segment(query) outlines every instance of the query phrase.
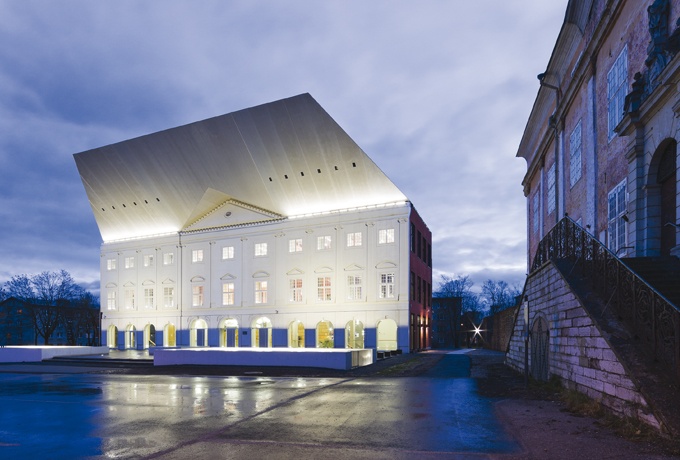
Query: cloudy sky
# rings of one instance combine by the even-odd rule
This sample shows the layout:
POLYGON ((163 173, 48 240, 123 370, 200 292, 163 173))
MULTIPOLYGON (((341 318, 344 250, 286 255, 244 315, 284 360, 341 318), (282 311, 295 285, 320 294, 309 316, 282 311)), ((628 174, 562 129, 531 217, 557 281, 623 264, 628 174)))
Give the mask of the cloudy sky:
POLYGON ((309 92, 413 202, 433 232, 434 284, 441 275, 470 275, 478 287, 488 278, 523 285, 526 268, 526 213, 521 183, 527 164, 514 156, 538 89, 537 74, 545 70, 564 16, 567 0, 389 0, 213 0, 170 0, 62 1, 0 0, 0 283, 17 274, 66 268, 80 284, 98 292, 100 236, 72 157, 74 153, 302 93, 309 92))

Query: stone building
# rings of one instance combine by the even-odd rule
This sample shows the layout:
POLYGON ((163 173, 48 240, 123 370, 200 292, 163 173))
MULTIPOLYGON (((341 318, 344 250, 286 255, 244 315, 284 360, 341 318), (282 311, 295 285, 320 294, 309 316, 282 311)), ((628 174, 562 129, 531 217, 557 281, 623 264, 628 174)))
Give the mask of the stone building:
POLYGON ((560 377, 566 385, 586 393, 621 414, 634 415, 654 425, 672 426, 672 415, 664 414, 651 374, 676 381, 680 376, 679 266, 677 149, 680 108, 680 27, 680 0, 570 0, 557 41, 545 71, 538 75, 538 93, 516 155, 527 160, 527 172, 522 183, 527 201, 528 279, 509 348, 508 363, 521 370, 527 366, 536 378, 560 377))
POLYGON ((101 234, 101 295, 103 336, 109 347, 143 349, 154 346, 231 347, 312 347, 373 348, 406 352, 430 347, 431 295, 431 233, 411 203, 310 95, 305 94, 76 154, 75 159, 101 234))

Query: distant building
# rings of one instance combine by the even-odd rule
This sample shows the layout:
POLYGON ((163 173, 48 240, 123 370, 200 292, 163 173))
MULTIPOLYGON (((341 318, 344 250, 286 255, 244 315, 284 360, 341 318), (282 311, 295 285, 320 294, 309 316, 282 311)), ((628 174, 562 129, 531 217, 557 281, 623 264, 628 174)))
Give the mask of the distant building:
POLYGON ((77 154, 75 159, 103 240, 101 251, 101 288, 104 338, 109 347, 144 349, 151 346, 265 347, 339 347, 410 351, 430 347, 432 264, 431 233, 410 202, 309 94, 289 98, 77 154))
POLYGON ((459 336, 461 328, 461 317, 462 297, 436 297, 432 299, 432 348, 458 348, 460 345, 459 340, 459 336))

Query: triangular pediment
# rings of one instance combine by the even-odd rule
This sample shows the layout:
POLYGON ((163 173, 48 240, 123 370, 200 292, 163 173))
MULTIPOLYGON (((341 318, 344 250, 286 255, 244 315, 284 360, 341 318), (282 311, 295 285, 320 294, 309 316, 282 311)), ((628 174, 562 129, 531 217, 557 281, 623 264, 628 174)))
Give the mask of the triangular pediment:
POLYGON ((316 273, 329 273, 333 272, 333 269, 331 267, 327 266, 322 266, 317 268, 313 271, 316 273))
POLYGON ((194 209, 183 230, 189 231, 251 224, 276 219, 284 217, 278 214, 235 199, 226 194, 213 189, 208 189, 194 209))
POLYGON ((175 284, 174 280, 170 279, 171 278, 166 278, 163 282, 162 280, 162 284, 166 285, 169 284, 175 284))
POLYGON ((223 281, 230 280, 235 280, 236 278, 237 277, 232 274, 228 273, 224 275, 219 279, 223 281))
POLYGON ((135 285, 135 284, 131 282, 128 282, 123 285, 125 287, 134 287, 135 285))
POLYGON ((257 271, 251 276, 254 278, 265 278, 270 276, 270 274, 268 272, 264 271, 257 271))
POLYGON ((298 268, 294 268, 286 273, 288 274, 286 275, 300 275, 305 274, 303 273, 305 272, 298 268))

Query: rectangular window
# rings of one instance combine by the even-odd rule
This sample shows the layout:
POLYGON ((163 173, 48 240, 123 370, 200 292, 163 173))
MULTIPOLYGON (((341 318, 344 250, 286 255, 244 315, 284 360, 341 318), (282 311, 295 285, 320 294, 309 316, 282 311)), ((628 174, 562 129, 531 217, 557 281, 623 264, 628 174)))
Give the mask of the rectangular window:
POLYGON ((134 268, 135 264, 135 258, 134 256, 132 257, 125 257, 124 261, 125 265, 125 268, 128 269, 134 268))
POLYGON ((163 264, 166 265, 173 265, 174 263, 174 253, 170 252, 163 254, 163 264))
POLYGON ((570 150, 570 184, 572 188, 581 177, 582 173, 582 144, 581 121, 580 119, 570 136, 569 146, 570 150))
POLYGON ((290 286, 289 284, 290 290, 290 294, 289 298, 290 302, 294 302, 298 303, 303 301, 302 279, 289 279, 290 286))
POLYGON ((144 291, 144 307, 148 309, 150 309, 154 308, 154 289, 152 288, 145 288, 144 291))
POLYGON ((234 283, 222 283, 222 305, 234 305, 235 301, 235 287, 234 283))
POLYGON ((116 310, 117 307, 116 302, 116 291, 114 290, 109 290, 107 293, 107 309, 110 310, 116 310))
POLYGON ((622 120, 624 113, 624 107, 625 97, 628 89, 627 76, 628 69, 627 54, 627 47, 624 47, 609 71, 607 75, 608 91, 608 117, 609 141, 615 136, 615 128, 622 120))
POLYGON ((192 263, 199 263, 203 262, 203 250, 201 249, 197 249, 192 251, 192 263))
POLYGON ((125 292, 125 308, 128 309, 134 309, 135 307, 135 290, 133 289, 126 289, 125 292))
POLYGON ((175 304, 174 303, 174 287, 164 287, 163 289, 164 301, 164 307, 167 308, 174 308, 175 304))
POLYGON ((232 259, 234 258, 234 247, 232 246, 226 246, 222 248, 222 258, 223 260, 232 259))
POLYGON ((254 255, 257 257, 263 257, 267 255, 267 243, 256 243, 254 247, 254 255))
POLYGON ((154 256, 152 255, 144 255, 143 262, 144 267, 149 267, 153 266, 154 258, 154 256))
POLYGON ((323 302, 327 301, 331 301, 331 277, 319 277, 317 280, 317 300, 323 302))
POLYGON ((116 269, 116 259, 107 259, 107 270, 111 271, 116 269))
POLYGON ((292 239, 290 240, 289 241, 289 252, 292 253, 298 252, 302 252, 302 239, 292 239))
POLYGON ((412 222, 410 226, 411 232, 411 242, 410 246, 411 252, 415 253, 416 251, 416 233, 415 226, 412 222))
POLYGON ((192 306, 197 307, 203 306, 204 300, 204 288, 201 284, 196 286, 192 286, 192 306))
POLYGON ((360 232, 355 232, 351 233, 347 233, 347 247, 358 247, 362 245, 362 233, 360 232))
POLYGON ((348 287, 348 300, 362 300, 362 293, 363 281, 361 276, 351 275, 347 277, 348 287))
POLYGON ((548 192, 547 199, 547 213, 550 214, 555 210, 556 206, 556 167, 554 163, 549 169, 547 175, 548 192))
POLYGON ((380 274, 380 283, 379 298, 384 299, 391 299, 395 297, 395 274, 391 273, 380 274))
POLYGON ((394 243, 394 229, 381 229, 378 233, 378 242, 379 244, 383 244, 394 243))
POLYGON ((267 281, 255 281, 255 304, 263 304, 267 303, 267 281))
POLYGON ((617 255, 620 250, 626 245, 626 223, 623 218, 626 213, 626 179, 611 190, 608 195, 608 248, 617 255))
POLYGON ((536 192, 533 197, 532 202, 532 206, 533 232, 538 233, 540 221, 539 219, 540 215, 540 199, 539 192, 536 192))
POLYGON ((332 245, 332 240, 331 236, 327 235, 325 236, 321 236, 317 237, 317 250, 326 250, 331 249, 332 245))
POLYGON ((417 279, 417 287, 416 285, 417 291, 417 301, 418 303, 422 303, 422 280, 420 276, 418 276, 417 279))

